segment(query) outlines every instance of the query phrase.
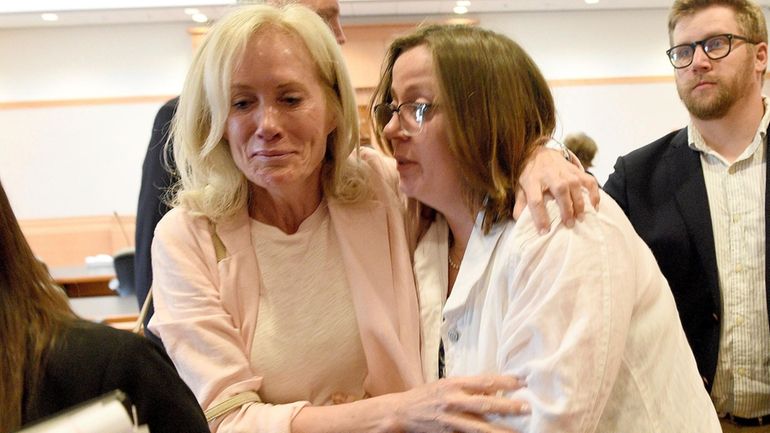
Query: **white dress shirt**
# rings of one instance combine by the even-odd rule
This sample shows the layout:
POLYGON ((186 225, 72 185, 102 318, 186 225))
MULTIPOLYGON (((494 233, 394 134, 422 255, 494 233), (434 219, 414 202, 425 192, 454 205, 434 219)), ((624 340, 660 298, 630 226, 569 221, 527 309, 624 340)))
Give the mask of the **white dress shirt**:
MULTIPOLYGON (((480 228, 481 214, 471 235, 457 279, 443 309, 441 334, 444 344, 447 376, 499 373, 523 377, 528 385, 511 396, 528 401, 532 409, 531 415, 499 420, 524 433, 605 432, 705 433, 721 431, 717 416, 701 381, 696 365, 679 320, 672 294, 649 249, 611 198, 603 193, 599 210, 588 209, 582 222, 570 229, 561 224, 555 202, 547 204, 552 223, 548 235, 539 235, 527 210, 518 221, 495 225, 486 236, 480 228)), ((415 270, 421 294, 422 318, 434 317, 442 283, 446 286, 447 241, 445 223, 439 219, 422 239, 415 254, 415 270)), ((424 323, 424 368, 429 368, 436 357, 431 356, 438 324, 424 323)))
POLYGON ((722 323, 717 368, 711 394, 717 412, 748 418, 770 415, 770 327, 768 317, 765 282, 765 241, 766 131, 770 122, 770 111, 765 98, 765 112, 752 141, 742 154, 731 163, 707 145, 701 135, 692 124, 688 128, 688 139, 690 147, 700 152, 702 169, 707 192, 714 239, 722 305, 722 323))

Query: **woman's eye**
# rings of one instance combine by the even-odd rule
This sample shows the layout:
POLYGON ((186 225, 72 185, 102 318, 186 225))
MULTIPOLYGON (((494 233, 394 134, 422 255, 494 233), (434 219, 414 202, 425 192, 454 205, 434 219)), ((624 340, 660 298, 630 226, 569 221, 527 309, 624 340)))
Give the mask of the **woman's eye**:
POLYGON ((250 104, 250 100, 237 100, 232 103, 232 107, 238 110, 242 110, 248 108, 250 104))
POLYGON ((292 96, 294 95, 290 96, 285 96, 281 98, 281 101, 285 104, 291 106, 295 106, 302 102, 302 98, 298 96, 292 96))

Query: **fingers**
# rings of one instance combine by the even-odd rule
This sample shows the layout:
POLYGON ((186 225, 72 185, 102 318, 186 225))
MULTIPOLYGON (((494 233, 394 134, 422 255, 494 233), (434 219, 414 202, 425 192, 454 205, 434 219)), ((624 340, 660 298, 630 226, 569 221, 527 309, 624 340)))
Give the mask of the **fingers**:
POLYGON ((545 197, 540 189, 538 189, 531 192, 525 192, 527 195, 526 205, 529 209, 534 222, 537 229, 540 234, 544 234, 549 231, 551 222, 545 205, 545 197))
POLYGON ((518 220, 522 213, 526 207, 526 196, 522 188, 517 188, 515 196, 515 202, 514 206, 513 215, 514 220, 518 220))
POLYGON ((502 416, 514 416, 530 414, 530 406, 526 401, 494 395, 471 395, 456 399, 453 403, 451 409, 455 412, 459 412, 470 413, 482 416, 490 414, 494 414, 502 416))
POLYGON ((517 204, 514 210, 514 218, 518 218, 521 211, 522 192, 532 215, 533 221, 540 234, 544 234, 549 231, 551 222, 548 216, 545 204, 545 193, 552 195, 556 200, 559 208, 562 221, 568 227, 574 227, 575 219, 584 211, 585 205, 582 188, 587 187, 592 203, 598 203, 599 192, 595 179, 583 170, 577 158, 571 154, 572 163, 565 160, 560 151, 543 148, 538 148, 529 159, 519 178, 516 199, 517 204))
POLYGON ((431 432, 452 433, 515 433, 515 431, 501 424, 491 422, 479 417, 466 414, 447 413, 438 415, 434 420, 430 430, 431 432))
POLYGON ((598 209, 600 198, 599 187, 598 183, 595 178, 591 175, 587 173, 583 173, 581 177, 581 182, 584 187, 588 190, 589 194, 589 198, 593 207, 596 209, 598 209))
POLYGON ((450 378, 443 380, 449 385, 457 384, 462 390, 471 394, 486 394, 488 395, 495 394, 500 391, 514 391, 526 386, 524 380, 514 376, 494 375, 488 375, 486 376, 474 376, 450 378))
POLYGON ((570 150, 568 148, 567 151, 569 154, 569 161, 574 165, 578 167, 580 171, 585 171, 585 169, 578 157, 570 150))

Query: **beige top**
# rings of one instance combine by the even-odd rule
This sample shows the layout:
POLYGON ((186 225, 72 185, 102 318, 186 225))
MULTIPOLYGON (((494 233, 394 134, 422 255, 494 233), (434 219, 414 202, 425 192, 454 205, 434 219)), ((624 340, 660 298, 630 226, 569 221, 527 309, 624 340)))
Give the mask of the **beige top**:
POLYGON ((765 285, 765 183, 766 175, 765 134, 770 122, 770 110, 766 110, 752 142, 734 162, 730 163, 706 144, 698 130, 692 124, 688 129, 690 147, 701 153, 701 163, 709 202, 722 300, 722 325, 717 368, 711 395, 718 412, 744 417, 759 417, 767 414, 770 404, 770 340, 765 285))
POLYGON ((332 231, 328 208, 325 200, 300 226, 297 232, 289 235, 275 227, 251 220, 252 240, 261 271, 261 289, 258 316, 251 353, 251 367, 264 379, 259 394, 264 402, 277 404, 305 400, 315 405, 338 404, 362 399, 365 394, 363 386, 367 371, 365 358, 350 292, 336 237, 332 231))
MULTIPOLYGON (((251 353, 262 294, 262 265, 258 262, 252 241, 250 220, 245 206, 212 227, 211 220, 178 206, 166 214, 156 228, 152 254, 154 270, 153 287, 155 311, 148 329, 160 336, 180 375, 195 394, 205 410, 244 391, 260 393, 264 377, 251 366, 251 353), (224 256, 216 254, 212 231, 225 248, 224 256)), ((423 382, 420 364, 419 314, 401 197, 398 193, 398 176, 393 159, 384 158, 373 149, 362 148, 349 159, 364 170, 374 196, 359 203, 348 204, 328 199, 328 209, 351 294, 360 337, 366 357, 367 373, 364 385, 367 395, 375 396, 407 390, 423 382)), ((285 404, 247 403, 210 424, 212 432, 290 433, 290 421, 309 402, 301 400, 285 404)))

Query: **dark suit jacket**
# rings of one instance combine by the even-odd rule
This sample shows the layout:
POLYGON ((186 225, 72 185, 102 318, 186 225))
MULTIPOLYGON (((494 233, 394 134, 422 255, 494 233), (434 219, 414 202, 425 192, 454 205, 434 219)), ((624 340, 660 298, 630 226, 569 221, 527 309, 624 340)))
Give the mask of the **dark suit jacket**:
MULTIPOLYGON (((720 337, 721 301, 714 240, 708 198, 699 153, 689 148, 686 128, 669 134, 646 146, 618 159, 604 189, 622 208, 638 233, 651 249, 672 290, 686 335, 691 346, 706 387, 710 391, 716 369, 720 337)), ((765 216, 768 212, 770 187, 767 187, 765 201, 765 216)), ((765 217, 766 233, 766 255, 769 250, 767 242, 768 221, 765 217)), ((770 312, 770 294, 767 294, 768 308, 770 312)), ((766 282, 766 289, 770 289, 770 283, 766 282)), ((770 269, 765 275, 770 278, 770 269)))
MULTIPOLYGON (((136 292, 140 308, 144 302, 152 283, 151 246, 156 226, 160 220, 170 209, 166 204, 165 200, 167 191, 176 181, 176 177, 173 173, 176 169, 173 159, 173 153, 169 151, 167 165, 164 159, 165 143, 169 137, 171 121, 175 113, 178 103, 178 98, 174 98, 166 103, 158 112, 155 119, 151 137, 142 170, 142 177, 136 217, 135 248, 135 282, 136 292)), ((145 321, 145 326, 155 310, 151 306, 145 321)), ((148 337, 158 342, 157 338, 147 331, 148 337)))
POLYGON ((47 357, 44 371, 36 390, 26 392, 23 423, 28 423, 56 413, 116 389, 123 391, 137 409, 139 424, 148 424, 152 433, 208 433, 209 429, 202 411, 193 394, 178 375, 170 359, 156 346, 140 336, 105 326, 83 321, 77 321, 65 331, 47 357))

